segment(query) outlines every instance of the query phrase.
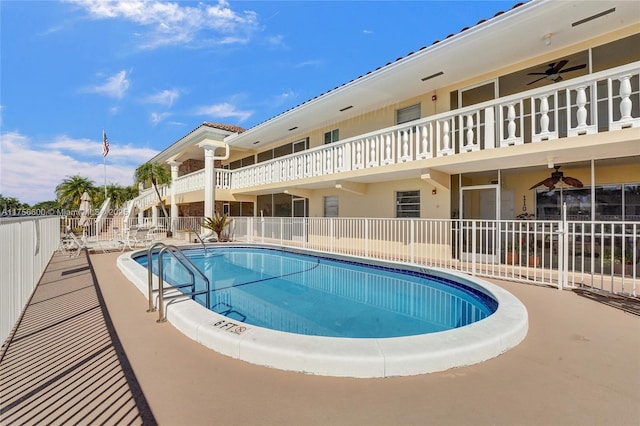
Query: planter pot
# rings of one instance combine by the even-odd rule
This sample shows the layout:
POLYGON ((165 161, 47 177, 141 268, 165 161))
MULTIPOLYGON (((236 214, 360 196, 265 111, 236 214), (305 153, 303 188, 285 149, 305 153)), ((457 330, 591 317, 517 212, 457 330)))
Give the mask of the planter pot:
POLYGON ((614 265, 614 274, 618 275, 622 275, 624 273, 625 276, 629 276, 632 275, 633 271, 633 264, 629 263, 626 264, 616 263, 614 265))
POLYGON ((519 256, 517 252, 507 252, 506 255, 506 263, 510 265, 514 265, 518 263, 519 261, 519 256))
POLYGON ((540 267, 541 265, 541 260, 540 256, 534 255, 529 255, 528 262, 528 266, 535 267, 540 267))

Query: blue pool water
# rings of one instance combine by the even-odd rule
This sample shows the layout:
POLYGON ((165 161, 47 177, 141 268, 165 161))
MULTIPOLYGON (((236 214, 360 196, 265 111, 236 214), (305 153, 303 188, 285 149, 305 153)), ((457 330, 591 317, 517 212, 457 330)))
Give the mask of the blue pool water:
MULTIPOLYGON (((415 272, 267 248, 239 247, 217 247, 213 248, 184 250, 184 254, 208 277, 211 285, 210 309, 234 321, 291 333, 333 337, 370 338, 400 337, 438 332, 464 326, 483 319, 497 310, 497 303, 494 298, 472 287, 441 277, 415 272)), ((165 281, 174 284, 187 283, 187 274, 171 257, 164 257, 165 281)), ((147 255, 135 258, 138 263, 147 266, 147 255)), ((195 297, 200 304, 206 305, 204 294, 195 297)), ((204 282, 196 283, 197 290, 204 288, 204 282)), ((157 261, 153 261, 154 269, 157 275, 157 261)))

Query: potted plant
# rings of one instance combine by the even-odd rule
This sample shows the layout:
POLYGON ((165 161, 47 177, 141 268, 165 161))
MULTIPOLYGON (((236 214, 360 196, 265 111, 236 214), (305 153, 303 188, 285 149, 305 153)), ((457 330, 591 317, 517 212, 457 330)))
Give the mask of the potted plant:
POLYGON ((541 260, 540 255, 535 252, 535 237, 532 235, 527 235, 522 237, 522 247, 524 251, 528 254, 527 262, 527 266, 536 267, 541 266, 541 260))
POLYGON ((514 247, 513 243, 509 242, 507 245, 507 250, 505 254, 505 259, 506 263, 510 265, 514 265, 519 263, 519 253, 517 247, 514 247))
POLYGON ((611 267, 613 264, 613 274, 621 275, 624 271, 625 276, 630 276, 633 272, 633 255, 632 250, 625 250, 624 259, 623 256, 622 249, 620 248, 614 250, 613 254, 610 249, 605 249, 602 253, 602 260, 603 272, 607 273, 611 273, 611 267))
POLYGON ((218 241, 230 241, 228 230, 225 234, 225 229, 227 229, 231 223, 232 223, 233 219, 228 218, 227 213, 220 216, 217 212, 214 217, 205 217, 201 227, 208 229, 216 233, 218 241))
POLYGON ((614 273, 622 275, 624 273, 625 276, 630 276, 633 272, 633 252, 629 249, 625 250, 624 257, 621 249, 615 253, 614 258, 614 273))

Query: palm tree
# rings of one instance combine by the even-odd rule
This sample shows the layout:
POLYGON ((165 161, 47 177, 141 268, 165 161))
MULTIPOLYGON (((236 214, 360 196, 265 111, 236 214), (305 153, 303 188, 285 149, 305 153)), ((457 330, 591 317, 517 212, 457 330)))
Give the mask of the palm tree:
POLYGON ((82 177, 78 175, 74 175, 63 180, 55 189, 56 195, 60 205, 70 208, 77 208, 80 204, 80 198, 85 191, 90 195, 95 194, 96 188, 93 181, 88 178, 82 177))
POLYGON ((18 209, 28 208, 28 204, 22 203, 14 197, 4 197, 0 193, 0 210, 20 210, 18 209))
POLYGON ((113 208, 119 208, 126 202, 131 199, 135 198, 138 194, 137 188, 132 186, 128 187, 124 187, 117 184, 111 184, 106 186, 107 193, 107 197, 113 202, 113 208))
MULTIPOLYGON (((135 171, 134 178, 136 184, 142 183, 147 187, 150 183, 154 187, 161 207, 166 218, 169 218, 169 215, 164 204, 157 185, 168 184, 171 182, 171 171, 158 163, 147 162, 138 167, 135 171)), ((168 238, 172 235, 170 229, 167 233, 168 238)))
POLYGON ((227 241, 229 237, 224 235, 224 230, 232 223, 233 219, 228 217, 226 213, 220 216, 217 212, 214 217, 205 217, 203 222, 201 225, 203 228, 208 229, 216 233, 218 241, 227 241))

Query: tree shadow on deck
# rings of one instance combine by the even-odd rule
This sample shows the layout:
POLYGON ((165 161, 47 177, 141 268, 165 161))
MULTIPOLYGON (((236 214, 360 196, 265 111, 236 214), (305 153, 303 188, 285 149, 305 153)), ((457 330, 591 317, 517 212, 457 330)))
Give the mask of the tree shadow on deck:
POLYGON ((602 293, 591 290, 583 289, 575 289, 572 291, 581 296, 612 307, 619 309, 637 316, 640 316, 640 298, 631 296, 618 295, 609 293, 602 293))

